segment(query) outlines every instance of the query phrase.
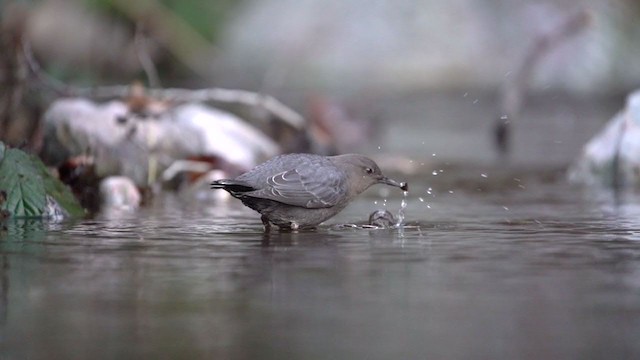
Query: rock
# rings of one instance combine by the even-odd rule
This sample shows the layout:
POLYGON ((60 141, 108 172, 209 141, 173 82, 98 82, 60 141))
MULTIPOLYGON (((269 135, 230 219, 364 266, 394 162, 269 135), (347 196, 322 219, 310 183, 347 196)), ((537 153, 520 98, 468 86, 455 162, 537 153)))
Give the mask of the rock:
POLYGON ((95 158, 96 176, 101 177, 117 175, 128 176, 137 186, 142 187, 154 182, 160 173, 175 161, 195 156, 216 156, 241 169, 248 169, 280 152, 278 145, 270 138, 232 114, 197 103, 188 103, 170 107, 150 117, 131 112, 127 104, 121 101, 115 101, 99 104, 80 98, 69 98, 55 101, 44 115, 44 140, 43 157, 47 163, 57 165, 72 156, 90 154, 95 158))
POLYGON ((385 209, 378 209, 370 214, 369 219, 369 225, 375 226, 379 228, 389 228, 393 227, 396 223, 396 219, 391 212, 385 209))
POLYGON ((142 197, 139 190, 131 179, 123 176, 111 176, 102 180, 99 186, 99 190, 101 201, 101 210, 106 211, 115 209, 120 210, 134 210, 138 208, 141 202, 142 197))
POLYGON ((581 154, 568 170, 568 179, 574 183, 591 184, 597 184, 617 187, 621 186, 638 188, 640 184, 640 90, 628 95, 625 107, 608 122, 600 133, 593 137, 584 147, 581 154))

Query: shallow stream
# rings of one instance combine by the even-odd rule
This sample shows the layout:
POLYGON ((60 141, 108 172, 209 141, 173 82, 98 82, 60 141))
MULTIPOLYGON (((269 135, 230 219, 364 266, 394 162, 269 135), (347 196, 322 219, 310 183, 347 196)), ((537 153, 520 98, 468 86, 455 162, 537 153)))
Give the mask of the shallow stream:
MULTIPOLYGON (((474 187, 429 190, 428 184, 415 177, 407 201, 405 226, 401 229, 340 228, 335 225, 365 222, 370 212, 383 207, 397 213, 403 196, 398 190, 385 197, 380 196, 380 189, 370 191, 317 231, 264 234, 257 215, 234 202, 219 204, 182 202, 169 195, 135 215, 106 214, 93 219, 52 225, 36 221, 11 222, 0 234, 0 346, 2 359, 167 358, 325 359, 496 358, 634 358, 640 354, 640 199, 631 196, 617 197, 608 192, 576 188, 559 179, 548 181, 513 176, 515 187, 495 191, 474 187)), ((491 180, 491 172, 478 175, 478 183, 491 180)))

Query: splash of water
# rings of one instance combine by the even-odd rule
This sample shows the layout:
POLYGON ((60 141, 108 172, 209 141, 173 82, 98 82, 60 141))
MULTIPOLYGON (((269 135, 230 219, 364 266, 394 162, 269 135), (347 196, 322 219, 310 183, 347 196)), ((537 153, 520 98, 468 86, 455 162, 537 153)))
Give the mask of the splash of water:
POLYGON ((398 231, 398 234, 399 238, 404 239, 404 228, 405 210, 407 206, 407 198, 408 192, 404 190, 403 194, 404 196, 401 202, 401 206, 399 210, 398 209, 397 220, 395 227, 398 231))
POLYGON ((408 191, 404 191, 403 193, 404 197, 401 202, 401 206, 399 210, 398 211, 397 217, 397 221, 395 226, 400 229, 403 229, 405 216, 405 210, 407 206, 407 200, 408 191))

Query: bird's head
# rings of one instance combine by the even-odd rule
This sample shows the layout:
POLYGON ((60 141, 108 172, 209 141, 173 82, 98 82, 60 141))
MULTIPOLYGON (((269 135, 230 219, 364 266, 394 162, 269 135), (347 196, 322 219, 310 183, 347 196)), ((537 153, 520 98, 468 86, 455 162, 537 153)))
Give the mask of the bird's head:
POLYGON ((348 177, 349 189, 352 194, 356 195, 364 191, 374 184, 384 184, 400 188, 405 191, 409 190, 407 182, 399 182, 384 176, 378 165, 372 160, 362 155, 354 154, 347 154, 332 157, 334 164, 344 170, 348 177))

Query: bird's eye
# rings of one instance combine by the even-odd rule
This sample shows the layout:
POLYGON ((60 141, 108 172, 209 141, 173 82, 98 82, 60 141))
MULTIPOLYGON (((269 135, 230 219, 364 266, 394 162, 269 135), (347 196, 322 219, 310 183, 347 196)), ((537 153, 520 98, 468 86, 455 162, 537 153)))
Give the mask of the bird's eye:
POLYGON ((373 174, 374 170, 371 168, 367 167, 366 169, 365 167, 365 172, 368 174, 373 174))

